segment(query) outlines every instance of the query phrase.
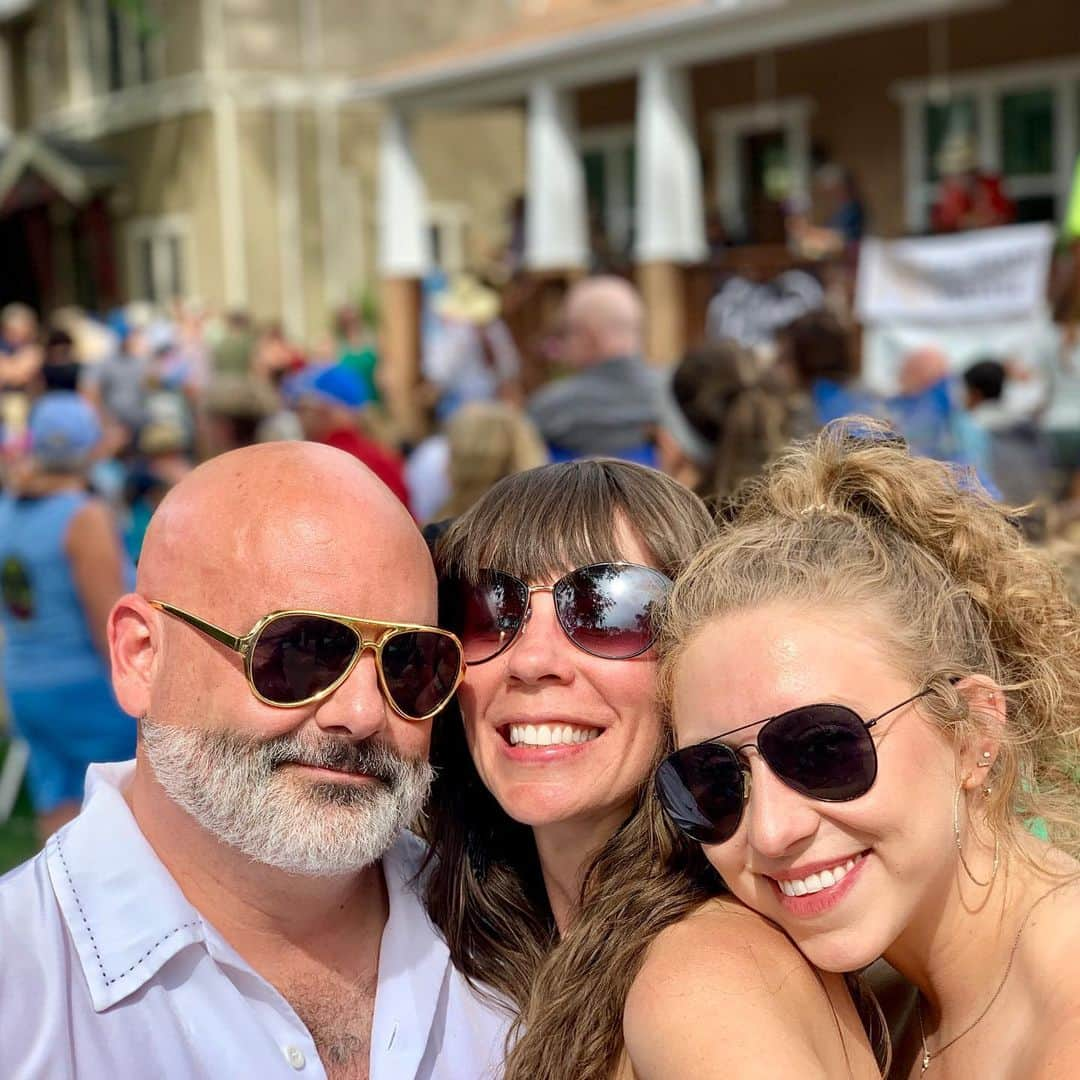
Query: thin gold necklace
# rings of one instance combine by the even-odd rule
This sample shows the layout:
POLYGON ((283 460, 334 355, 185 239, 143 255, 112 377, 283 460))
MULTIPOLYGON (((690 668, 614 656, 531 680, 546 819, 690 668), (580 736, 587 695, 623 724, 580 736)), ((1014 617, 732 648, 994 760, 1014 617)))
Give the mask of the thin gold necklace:
POLYGON ((935 1051, 931 1052, 928 1047, 925 1034, 921 1007, 922 993, 918 994, 916 1005, 922 1049, 921 1071, 920 1076, 926 1073, 933 1059, 941 1056, 944 1052, 974 1029, 986 1016, 1000 995, 1009 976, 1021 937, 1031 916, 1039 905, 1051 895, 1068 885, 1076 883, 1074 877, 1051 889, 1032 904, 1019 927, 1009 956, 1005 971, 996 990, 988 1003, 976 1019, 961 1032, 935 1051))

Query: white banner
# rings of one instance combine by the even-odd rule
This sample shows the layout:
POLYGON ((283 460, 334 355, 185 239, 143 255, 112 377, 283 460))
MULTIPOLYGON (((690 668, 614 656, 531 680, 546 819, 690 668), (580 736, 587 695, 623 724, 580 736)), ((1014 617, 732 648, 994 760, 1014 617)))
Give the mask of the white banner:
POLYGON ((869 238, 861 245, 856 296, 857 315, 865 323, 945 323, 960 324, 1034 317, 1046 311, 1048 280, 1055 234, 1051 225, 1035 224, 980 230, 955 235, 887 241, 869 238))

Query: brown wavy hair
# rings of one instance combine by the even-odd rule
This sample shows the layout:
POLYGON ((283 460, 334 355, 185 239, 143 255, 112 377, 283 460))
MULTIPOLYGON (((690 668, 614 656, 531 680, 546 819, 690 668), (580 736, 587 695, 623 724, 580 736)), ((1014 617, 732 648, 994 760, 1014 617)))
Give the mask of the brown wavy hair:
POLYGON ((788 441, 789 429, 788 403, 773 374, 761 370, 752 352, 735 341, 728 340, 689 351, 673 373, 671 388, 674 399, 689 424, 712 448, 712 459, 705 468, 697 489, 702 498, 725 502, 743 481, 758 474, 788 441))
MULTIPOLYGON (((673 577, 711 535, 713 524, 699 497, 658 471, 622 461, 596 459, 547 465, 504 478, 452 525, 434 548, 441 581, 477 580, 482 570, 494 567, 531 581, 543 580, 575 566, 620 559, 617 531, 623 522, 637 535, 661 571, 673 577)), ((431 757, 437 772, 424 828, 430 846, 425 897, 430 915, 447 940, 455 966, 482 992, 492 992, 517 1011, 525 1005, 539 968, 559 936, 545 890, 531 828, 511 819, 482 784, 469 753, 457 708, 444 711, 433 727, 431 757)), ((601 888, 614 868, 622 869, 651 826, 641 817, 641 798, 630 817, 599 853, 586 877, 585 894, 601 888)))
POLYGON ((916 684, 933 690, 926 707, 960 745, 980 734, 982 720, 953 682, 972 673, 986 675, 1004 690, 1008 717, 988 780, 994 794, 985 802, 989 824, 1007 845, 1018 821, 1043 824, 1052 842, 1074 856, 1080 855, 1080 619, 1060 568, 1049 556, 1027 544, 1015 512, 992 501, 969 474, 942 463, 912 456, 892 430, 875 421, 861 419, 830 424, 816 439, 791 447, 762 477, 742 490, 733 520, 690 564, 671 595, 661 636, 660 698, 670 703, 672 681, 686 646, 706 624, 725 613, 773 602, 844 607, 873 612, 875 628, 894 663, 916 684))

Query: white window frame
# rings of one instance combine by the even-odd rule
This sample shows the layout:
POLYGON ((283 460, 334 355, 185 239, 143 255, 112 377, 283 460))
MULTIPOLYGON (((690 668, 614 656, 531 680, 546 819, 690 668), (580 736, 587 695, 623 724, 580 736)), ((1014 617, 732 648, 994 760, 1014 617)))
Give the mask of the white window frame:
POLYGON ((1000 100, 1004 93, 1051 89, 1055 97, 1053 141, 1055 156, 1052 174, 1008 177, 1008 190, 1013 197, 1054 196, 1061 211, 1067 203, 1080 142, 1078 115, 1080 95, 1080 55, 1055 62, 1006 66, 935 79, 906 80, 893 86, 893 96, 901 103, 903 114, 903 152, 905 175, 905 222, 909 232, 924 231, 929 225, 929 212, 937 186, 926 179, 929 149, 924 114, 927 103, 964 97, 974 98, 981 164, 996 173, 1001 167, 1000 100))
POLYGON ((455 202, 431 201, 427 207, 427 224, 429 229, 437 234, 438 267, 445 272, 451 274, 464 272, 467 268, 466 231, 471 215, 469 208, 464 204, 455 202))
MULTIPOLYGON (((121 87, 112 89, 109 84, 108 53, 108 12, 111 0, 84 0, 90 12, 83 12, 81 4, 78 11, 89 24, 82 27, 85 61, 91 87, 96 95, 105 95, 122 91, 132 87, 149 85, 161 78, 164 70, 163 41, 151 38, 148 44, 149 54, 149 79, 144 82, 139 78, 139 40, 133 21, 122 12, 118 12, 121 35, 121 87)), ((73 4, 81 0, 71 0, 73 4)))
POLYGON ((604 204, 602 210, 605 232, 614 251, 629 253, 636 216, 636 208, 630 196, 632 178, 627 167, 627 150, 635 149, 636 132, 634 125, 611 125, 590 129, 580 133, 577 140, 579 155, 583 161, 586 153, 598 153, 603 156, 605 181, 604 204))
POLYGON ((747 137, 782 129, 792 182, 791 199, 797 205, 804 205, 809 199, 811 164, 810 119, 815 107, 811 98, 797 97, 759 104, 715 110, 711 115, 715 156, 716 199, 726 230, 733 235, 744 234, 749 224, 745 217, 746 194, 741 163, 740 142, 747 137))
POLYGON ((148 240, 151 244, 151 263, 157 303, 167 302, 174 298, 164 287, 168 282, 172 272, 168 264, 170 240, 176 239, 179 243, 181 275, 183 279, 181 298, 189 298, 198 294, 190 217, 185 214, 169 214, 131 219, 125 226, 126 240, 128 295, 131 300, 150 300, 150 291, 141 279, 142 268, 139 249, 141 243, 148 240))

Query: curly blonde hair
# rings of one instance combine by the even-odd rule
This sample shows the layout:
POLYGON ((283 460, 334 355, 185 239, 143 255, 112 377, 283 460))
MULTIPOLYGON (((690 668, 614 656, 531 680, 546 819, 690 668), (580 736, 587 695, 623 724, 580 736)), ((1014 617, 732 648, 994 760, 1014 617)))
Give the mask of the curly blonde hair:
POLYGON ((933 690, 926 707, 960 745, 979 734, 983 721, 954 683, 958 677, 982 673, 1003 689, 1008 717, 989 780, 993 795, 985 802, 989 823, 1005 845, 1017 834, 1011 825, 1039 823, 1053 843, 1074 856, 1080 853, 1080 620, 1059 566, 1024 540, 1015 514, 992 501, 969 476, 945 464, 911 456, 902 441, 884 425, 863 419, 832 424, 813 440, 790 447, 762 477, 748 485, 739 496, 732 522, 692 560, 672 591, 661 636, 660 697, 669 705, 674 676, 687 645, 708 622, 727 613, 775 602, 854 608, 872 613, 885 651, 913 683, 933 690))

